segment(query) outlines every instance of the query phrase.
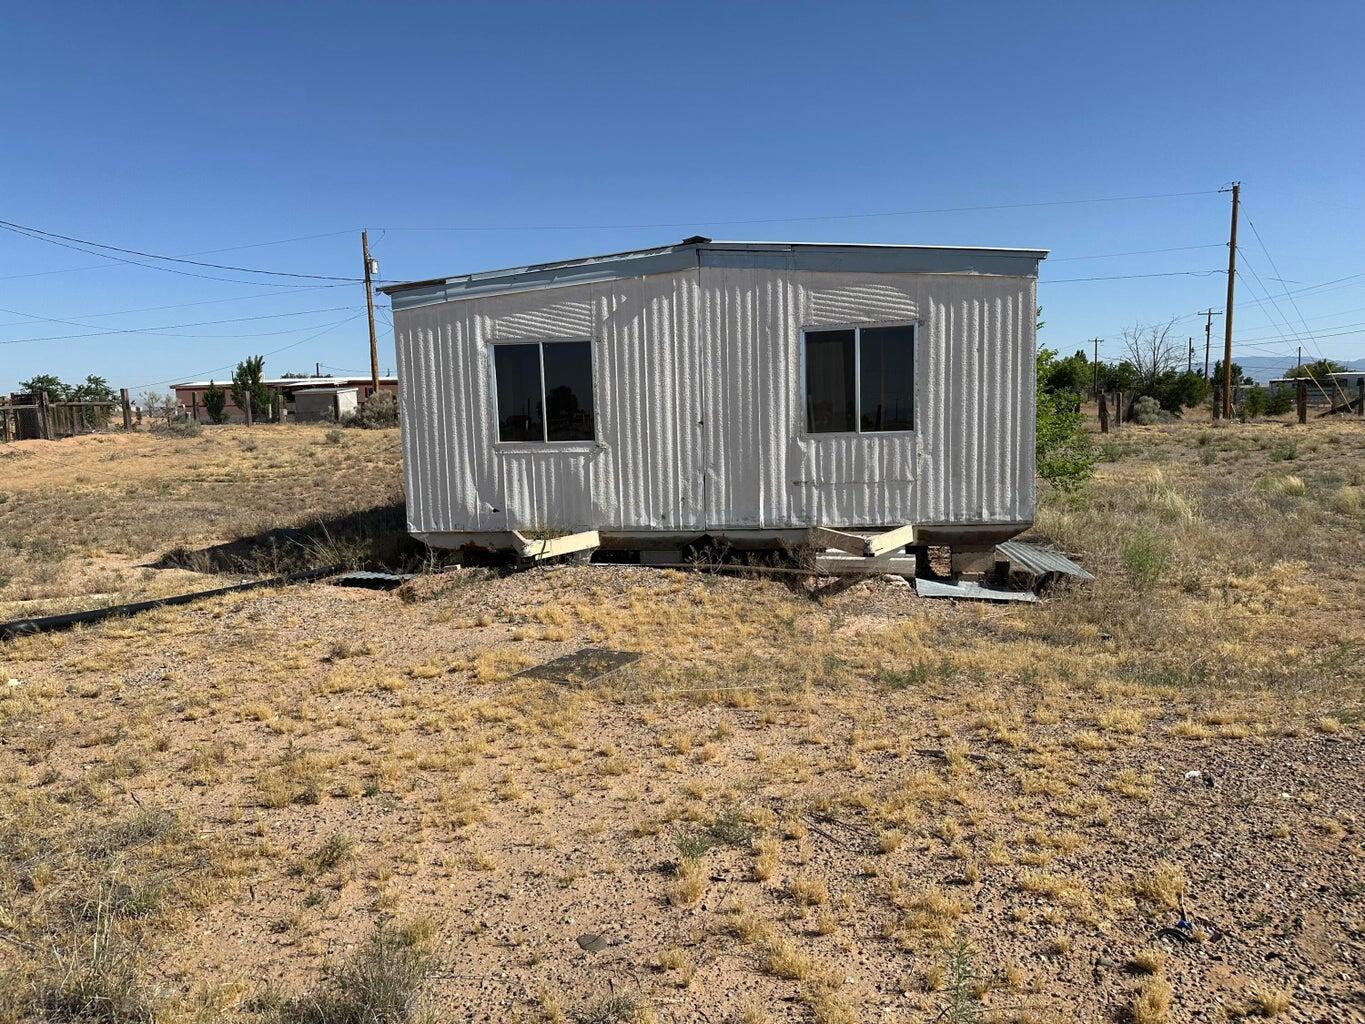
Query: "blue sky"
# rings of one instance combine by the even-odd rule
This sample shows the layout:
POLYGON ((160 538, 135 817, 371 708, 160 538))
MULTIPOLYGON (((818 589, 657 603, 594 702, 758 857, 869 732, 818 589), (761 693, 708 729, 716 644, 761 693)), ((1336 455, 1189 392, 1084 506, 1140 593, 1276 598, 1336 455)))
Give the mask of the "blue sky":
MULTIPOLYGON (((1292 357, 1301 338, 1312 355, 1365 356, 1365 198, 1357 193, 1365 156, 1359 109, 1365 96, 1365 4, 1311 4, 1290 18, 1281 4, 778 4, 128 4, 10 4, 0 45, 0 219, 125 248, 293 273, 353 277, 360 269, 358 229, 367 226, 384 278, 419 278, 657 244, 700 232, 714 237, 1027 246, 1054 250, 1043 270, 1044 343, 1068 351, 1099 335, 1112 358, 1121 328, 1223 306, 1229 197, 1215 191, 1237 177, 1260 240, 1243 224, 1247 284, 1239 284, 1238 353, 1292 357), (1202 194, 1095 203, 1076 200, 1171 193, 1202 194)), ((358 285, 280 278, 179 266, 227 282, 127 266, 0 230, 0 391, 39 371, 76 379, 93 372, 133 389, 215 374, 249 353, 267 353, 267 371, 368 367, 363 295, 358 285)), ((1186 317, 1175 330, 1201 337, 1202 319, 1186 317)), ((386 324, 380 362, 393 363, 386 324)))

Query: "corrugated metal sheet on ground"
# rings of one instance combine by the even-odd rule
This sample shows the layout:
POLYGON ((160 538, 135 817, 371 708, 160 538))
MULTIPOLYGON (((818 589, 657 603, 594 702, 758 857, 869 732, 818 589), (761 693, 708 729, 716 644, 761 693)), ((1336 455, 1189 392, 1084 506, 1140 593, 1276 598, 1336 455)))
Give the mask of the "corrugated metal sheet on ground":
POLYGON ((916 594, 921 597, 1032 603, 1038 602, 1039 598, 1031 591, 1010 591, 984 587, 978 583, 969 581, 954 582, 917 578, 915 582, 916 594))
POLYGON ((996 545, 997 554, 1008 559, 1011 563, 1020 565, 1039 576, 1055 573, 1071 576, 1087 581, 1094 581, 1094 576, 1070 559, 1052 550, 1036 545, 1016 540, 1012 540, 996 545))

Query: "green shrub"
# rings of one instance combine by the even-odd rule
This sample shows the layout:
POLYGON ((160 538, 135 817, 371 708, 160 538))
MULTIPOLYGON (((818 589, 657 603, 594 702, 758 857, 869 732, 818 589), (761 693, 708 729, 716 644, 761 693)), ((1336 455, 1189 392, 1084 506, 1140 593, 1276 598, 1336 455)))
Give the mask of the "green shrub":
POLYGON ((343 426, 367 429, 380 429, 398 426, 398 406, 396 397, 392 392, 380 391, 372 394, 357 413, 347 416, 343 422, 343 426))
POLYGON ((1267 412, 1269 401, 1266 390, 1259 387, 1248 389, 1244 394, 1241 405, 1238 411, 1239 417, 1244 421, 1261 417, 1267 412))
POLYGON ((1290 388, 1281 386, 1269 392, 1266 403, 1265 411, 1266 415, 1283 415, 1289 413, 1293 406, 1294 398, 1290 388))
POLYGON ((1153 534, 1144 531, 1134 534, 1123 541, 1120 548, 1120 557, 1125 571, 1133 585, 1140 590, 1148 590, 1158 583, 1165 571, 1169 556, 1165 543, 1153 534))
POLYGON ((1095 454, 1081 414, 1076 409, 1076 396, 1068 393, 1039 392, 1037 398, 1036 435, 1037 475, 1064 490, 1071 490, 1080 486, 1093 475, 1095 454))
POLYGON ((1151 425, 1172 419, 1172 415, 1164 409, 1156 398, 1144 395, 1135 401, 1132 408, 1132 419, 1140 425, 1151 425))
POLYGON ((1200 406, 1209 400, 1210 384, 1203 378, 1202 373, 1169 370, 1162 373, 1147 385, 1145 389, 1148 395, 1156 400, 1163 409, 1171 413, 1178 414, 1185 408, 1200 406))
POLYGON ((170 437, 187 438, 199 437, 202 433, 202 423, 193 419, 183 418, 172 420, 166 423, 155 422, 150 425, 150 432, 170 437))

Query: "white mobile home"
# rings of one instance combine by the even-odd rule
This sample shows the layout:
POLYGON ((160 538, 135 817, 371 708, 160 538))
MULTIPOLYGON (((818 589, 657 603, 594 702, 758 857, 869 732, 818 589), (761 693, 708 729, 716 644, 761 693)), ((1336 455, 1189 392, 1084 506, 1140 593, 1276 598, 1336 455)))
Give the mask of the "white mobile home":
POLYGON ((515 547, 524 532, 597 531, 603 547, 667 550, 708 535, 738 546, 803 542, 813 529, 869 533, 914 526, 914 542, 981 551, 1028 528, 1034 515, 1035 311, 1039 250, 882 245, 722 242, 694 238, 658 248, 389 286, 395 324, 409 529, 434 547, 515 547))

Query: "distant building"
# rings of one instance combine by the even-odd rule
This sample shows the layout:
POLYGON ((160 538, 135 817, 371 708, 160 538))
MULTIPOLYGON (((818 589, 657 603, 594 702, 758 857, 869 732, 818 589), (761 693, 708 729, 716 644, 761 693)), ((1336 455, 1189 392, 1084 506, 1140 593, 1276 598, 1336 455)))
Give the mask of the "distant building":
MULTIPOLYGON (((371 377, 322 377, 270 378, 263 381, 267 388, 283 395, 286 420, 297 416, 296 403, 298 392, 321 388, 326 389, 349 388, 355 391, 355 400, 351 411, 355 411, 364 405, 373 389, 371 377)), ((186 414, 203 422, 210 422, 204 404, 204 393, 211 385, 212 381, 196 381, 173 385, 176 399, 186 414)), ((244 413, 233 401, 229 380, 215 381, 225 392, 224 418, 226 422, 241 423, 245 421, 244 413)), ((395 376, 379 377, 379 390, 397 394, 399 379, 395 376)))
POLYGON ((294 418, 301 422, 337 422, 358 412, 358 389, 354 386, 313 387, 298 389, 292 393, 294 401, 294 418))
MULTIPOLYGON (((1365 386, 1365 370, 1353 370, 1341 372, 1335 372, 1315 379, 1307 378, 1307 404, 1311 407, 1337 406, 1347 402, 1358 401, 1361 389, 1365 386)), ((1271 392, 1286 388, 1293 392, 1300 378, 1287 377, 1269 380, 1267 387, 1271 392)))

